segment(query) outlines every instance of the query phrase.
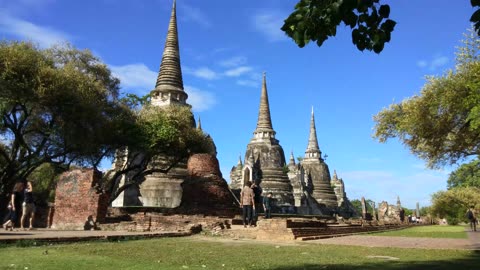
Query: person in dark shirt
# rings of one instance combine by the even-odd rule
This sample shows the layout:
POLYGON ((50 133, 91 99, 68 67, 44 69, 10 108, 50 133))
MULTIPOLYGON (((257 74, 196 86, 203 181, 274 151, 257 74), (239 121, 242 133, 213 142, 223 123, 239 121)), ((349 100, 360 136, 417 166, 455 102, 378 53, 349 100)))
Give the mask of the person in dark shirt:
POLYGON ((27 217, 29 220, 29 230, 32 230, 33 226, 33 222, 35 210, 35 208, 33 196, 33 190, 32 183, 29 181, 25 190, 24 191, 23 213, 21 219, 21 221, 20 226, 22 230, 24 227, 24 222, 27 217))
POLYGON ((263 205, 264 209, 265 219, 267 219, 271 218, 271 211, 273 203, 272 192, 270 192, 267 194, 268 195, 263 197, 263 205))
POLYGON ((22 212, 22 204, 24 196, 23 192, 24 190, 24 183, 22 182, 17 182, 14 186, 13 191, 11 197, 10 203, 12 207, 11 210, 12 229, 19 224, 19 217, 21 217, 22 212))

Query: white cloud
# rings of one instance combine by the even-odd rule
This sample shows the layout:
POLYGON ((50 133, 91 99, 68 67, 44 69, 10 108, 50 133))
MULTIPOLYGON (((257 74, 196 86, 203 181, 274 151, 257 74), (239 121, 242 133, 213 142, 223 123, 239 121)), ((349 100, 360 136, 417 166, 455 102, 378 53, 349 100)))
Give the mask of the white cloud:
POLYGON ((140 63, 118 66, 110 65, 113 75, 119 78, 121 82, 121 86, 127 88, 140 88, 145 91, 148 91, 154 88, 154 85, 157 77, 157 73, 149 69, 144 63, 140 63))
POLYGON ((188 67, 184 67, 183 69, 185 73, 190 74, 196 77, 204 79, 211 80, 218 79, 220 75, 216 72, 207 67, 202 67, 195 69, 190 68, 188 67))
POLYGON ((180 17, 182 20, 189 21, 196 23, 202 26, 202 27, 209 28, 213 25, 212 24, 205 14, 199 9, 195 7, 183 3, 179 6, 181 10, 181 15, 180 17))
POLYGON ((445 56, 438 55, 434 57, 430 60, 430 61, 422 59, 422 60, 417 61, 417 66, 421 68, 426 68, 431 71, 434 71, 448 64, 449 60, 449 58, 445 56))
POLYGON ((214 106, 217 102, 215 97, 213 93, 206 91, 200 90, 197 88, 191 86, 185 85, 184 88, 188 95, 188 99, 187 102, 192 105, 192 110, 198 112, 204 111, 209 109, 214 106))
POLYGON ((237 80, 236 82, 238 85, 252 87, 256 88, 260 86, 260 82, 259 81, 251 80, 237 80))
POLYGON ((417 66, 421 67, 422 68, 427 67, 425 66, 429 66, 428 65, 427 61, 423 60, 419 60, 421 61, 417 61, 417 66))
POLYGON ((218 63, 220 66, 229 68, 234 67, 240 66, 246 64, 247 60, 247 58, 242 56, 235 56, 221 61, 218 63))
POLYGON ((47 27, 36 25, 30 22, 14 17, 9 14, 4 10, 0 10, 0 32, 12 35, 18 38, 25 40, 29 40, 38 43, 42 47, 48 47, 52 45, 60 43, 64 43, 71 38, 69 35, 63 32, 47 27))
POLYGON ((275 41, 286 40, 284 32, 279 28, 283 25, 284 17, 286 16, 281 15, 280 12, 274 11, 265 12, 256 14, 253 18, 253 25, 256 30, 266 36, 269 41, 275 41))
MULTIPOLYGON (((134 64, 119 66, 110 65, 113 75, 120 79, 122 87, 131 89, 136 87, 138 90, 134 92, 140 92, 143 94, 147 93, 154 88, 154 84, 157 78, 157 72, 152 71, 144 63, 138 63, 134 64)), ((207 110, 214 106, 217 102, 214 94, 210 92, 199 89, 193 86, 185 85, 184 88, 188 95, 187 103, 191 104, 194 111, 199 112, 207 110)))
POLYGON ((246 73, 251 71, 252 69, 251 67, 247 66, 241 66, 233 69, 227 70, 223 73, 228 77, 238 77, 246 73))

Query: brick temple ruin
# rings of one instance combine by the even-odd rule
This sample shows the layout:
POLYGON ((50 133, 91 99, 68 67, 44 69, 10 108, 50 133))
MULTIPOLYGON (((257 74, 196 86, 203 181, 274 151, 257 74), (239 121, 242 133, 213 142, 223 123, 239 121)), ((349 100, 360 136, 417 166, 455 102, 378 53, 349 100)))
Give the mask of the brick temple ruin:
MULTIPOLYGON (((322 156, 318 143, 313 108, 311 115, 308 143, 303 161, 296 163, 292 152, 288 163, 272 125, 265 73, 263 77, 257 126, 245 152, 244 163, 240 157, 238 165, 233 168, 230 175, 231 179, 230 187, 221 174, 215 151, 203 154, 195 154, 180 162, 167 173, 155 173, 146 176, 142 184, 125 189, 109 206, 110 197, 99 189, 100 172, 90 169, 76 170, 64 173, 57 185, 53 221, 46 222, 56 229, 85 229, 90 219, 96 222, 94 228, 113 230, 144 231, 183 230, 198 231, 198 226, 205 228, 227 228, 239 221, 240 207, 234 193, 242 188, 247 181, 255 182, 266 192, 272 192, 277 206, 275 210, 277 214, 273 220, 259 220, 258 225, 258 239, 282 239, 313 238, 320 235, 343 234, 358 231, 377 230, 378 222, 355 218, 361 213, 356 213, 347 196, 343 179, 339 178, 335 172, 331 178, 329 168, 322 156)), ((177 106, 192 107, 187 103, 188 95, 184 90, 180 59, 179 43, 177 28, 176 5, 174 0, 164 49, 155 88, 151 92, 151 104, 159 109, 177 106)), ((112 168, 113 173, 128 164, 137 162, 134 155, 126 148, 118 149, 112 168)), ((160 156, 154 158, 148 167, 163 166, 168 157, 160 156)), ((131 180, 132 172, 116 180, 115 187, 119 188, 131 180)), ((196 122, 192 117, 191 128, 202 129, 200 119, 196 122)), ((383 225, 397 224, 392 220, 384 220, 383 225)), ((378 212, 384 211, 381 204, 378 212)), ((390 215, 387 208, 385 217, 390 215)))
POLYGON ((314 113, 312 108, 308 143, 303 160, 297 165, 292 152, 288 164, 286 164, 283 148, 275 137, 276 133, 272 126, 265 73, 264 73, 260 101, 260 105, 256 129, 245 153, 244 164, 240 158, 237 165, 232 168, 230 175, 230 188, 238 193, 248 181, 256 184, 263 190, 264 194, 271 192, 276 202, 275 212, 322 215, 338 214, 347 218, 358 215, 346 195, 344 181, 338 178, 336 172, 333 179, 331 178, 329 168, 322 156, 318 143, 314 113))

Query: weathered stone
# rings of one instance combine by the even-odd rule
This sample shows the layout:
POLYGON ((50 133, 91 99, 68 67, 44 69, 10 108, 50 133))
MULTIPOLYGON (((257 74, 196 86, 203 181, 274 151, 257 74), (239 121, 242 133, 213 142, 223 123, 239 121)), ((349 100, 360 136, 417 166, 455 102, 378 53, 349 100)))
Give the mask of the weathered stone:
MULTIPOLYGON (((277 211, 285 211, 294 205, 293 193, 292 186, 284 168, 285 162, 285 157, 283 149, 275 137, 276 132, 273 129, 271 120, 265 74, 264 73, 257 125, 253 137, 247 147, 245 155, 245 163, 242 167, 242 176, 239 178, 232 178, 231 188, 240 189, 249 181, 253 182, 259 185, 265 194, 271 192, 275 201, 275 205, 278 207, 277 211)), ((234 168, 231 174, 232 177, 239 176, 238 169, 234 168)))

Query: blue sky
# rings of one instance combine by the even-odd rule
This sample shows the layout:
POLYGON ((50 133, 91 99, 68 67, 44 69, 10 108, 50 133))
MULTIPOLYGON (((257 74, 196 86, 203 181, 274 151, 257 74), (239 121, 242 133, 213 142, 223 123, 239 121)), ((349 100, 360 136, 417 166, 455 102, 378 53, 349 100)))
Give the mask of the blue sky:
MULTIPOLYGON (((231 1, 207 0, 177 0, 177 10, 181 57, 185 87, 196 116, 201 116, 203 129, 214 138, 222 171, 228 182, 230 169, 244 152, 256 126, 262 71, 266 72, 273 126, 288 158, 292 149, 295 156, 303 156, 308 142, 310 111, 314 106, 319 143, 332 173, 334 169, 345 182, 347 195, 352 199, 364 196, 378 202, 385 200, 395 204, 397 194, 405 207, 414 208, 417 201, 423 206, 430 204, 430 194, 445 188, 449 172, 456 167, 439 170, 425 170, 424 162, 411 155, 408 150, 396 140, 381 144, 372 139, 373 116, 384 107, 418 93, 425 82, 425 75, 440 74, 454 66, 454 52, 469 24, 468 20, 473 12, 468 1, 434 0, 409 1, 387 1, 391 7, 391 18, 398 22, 391 40, 380 55, 357 51, 352 44, 348 29, 341 25, 335 38, 328 39, 320 49, 312 43, 301 50, 279 30, 283 21, 293 9, 297 0, 231 1)), ((153 89, 161 58, 172 4, 172 0, 97 0, 71 1, 49 0, 0 0, 0 39, 32 40, 44 48, 59 42, 68 41, 77 47, 90 49, 105 62, 122 81, 122 91, 143 95, 153 89)))

